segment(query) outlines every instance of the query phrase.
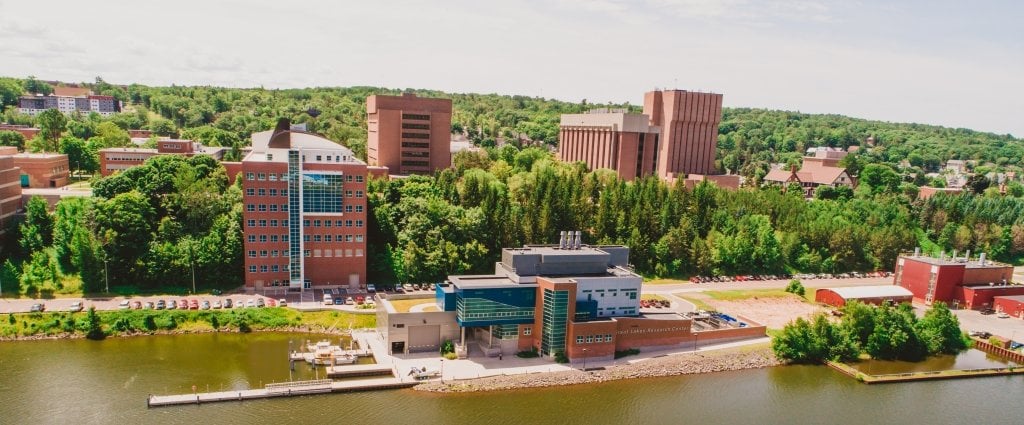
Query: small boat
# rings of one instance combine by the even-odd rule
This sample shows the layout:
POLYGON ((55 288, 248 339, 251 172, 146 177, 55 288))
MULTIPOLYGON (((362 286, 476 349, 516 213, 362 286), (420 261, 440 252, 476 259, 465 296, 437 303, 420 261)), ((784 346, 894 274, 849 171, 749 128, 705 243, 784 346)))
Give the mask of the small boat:
POLYGON ((419 368, 413 366, 407 376, 411 376, 415 379, 420 380, 432 378, 441 376, 439 370, 429 370, 425 367, 419 368))

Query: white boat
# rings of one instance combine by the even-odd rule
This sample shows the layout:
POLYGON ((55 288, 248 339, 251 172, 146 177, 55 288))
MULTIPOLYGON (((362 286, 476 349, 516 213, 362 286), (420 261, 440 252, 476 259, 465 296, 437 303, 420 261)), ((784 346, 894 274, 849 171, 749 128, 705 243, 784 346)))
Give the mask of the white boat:
POLYGON ((422 368, 412 367, 410 371, 407 376, 411 376, 418 380, 427 379, 441 376, 440 375, 440 371, 436 370, 429 370, 425 367, 422 368))

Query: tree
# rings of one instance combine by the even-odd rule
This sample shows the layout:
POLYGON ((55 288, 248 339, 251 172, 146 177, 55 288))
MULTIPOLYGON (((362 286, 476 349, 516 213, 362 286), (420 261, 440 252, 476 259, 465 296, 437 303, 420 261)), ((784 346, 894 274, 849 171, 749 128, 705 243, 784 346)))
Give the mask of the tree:
POLYGON ((772 338, 771 344, 773 352, 779 358, 792 363, 820 363, 831 360, 845 361, 855 359, 859 354, 860 350, 854 338, 841 327, 832 324, 824 314, 816 314, 810 322, 801 317, 786 325, 781 333, 772 338))
POLYGON ((68 155, 68 161, 72 168, 81 171, 92 173, 99 171, 99 166, 98 151, 89 143, 79 138, 70 136, 63 136, 60 141, 60 152, 68 155))
POLYGON ((176 137, 177 133, 177 129, 172 121, 165 119, 159 119, 159 118, 151 121, 149 125, 149 129, 154 133, 160 136, 171 137, 176 137))
POLYGON ((4 290, 8 291, 8 293, 19 294, 21 289, 20 282, 20 272, 17 266, 12 263, 10 259, 6 259, 0 267, 0 285, 2 285, 4 290))
POLYGON ((24 288, 26 293, 34 296, 38 296, 44 285, 51 282, 54 288, 58 285, 56 267, 48 253, 43 250, 32 253, 30 260, 23 267, 23 272, 21 275, 21 284, 24 288))
POLYGON ((18 104, 18 100, 24 91, 22 85, 17 80, 9 78, 0 78, 0 110, 3 110, 7 106, 13 106, 18 104))
POLYGON ((106 335, 102 328, 100 318, 95 309, 95 306, 90 306, 87 312, 85 323, 86 338, 93 340, 100 340, 105 339, 106 335))
POLYGON ((67 119, 63 113, 56 109, 48 109, 37 116, 37 124, 40 129, 39 135, 44 143, 41 147, 43 151, 52 152, 57 152, 59 149, 59 140, 67 124, 67 119))
POLYGON ((4 130, 0 132, 0 145, 5 146, 12 146, 17 147, 19 151, 25 150, 25 140, 24 136, 20 133, 13 131, 4 130))
POLYGON ((924 316, 918 323, 918 331, 926 344, 930 354, 956 354, 968 348, 968 340, 960 328, 958 319, 943 302, 935 302, 926 312, 924 316))
POLYGON ((916 324, 916 319, 908 303, 896 308, 887 303, 877 308, 875 316, 875 326, 866 346, 866 350, 873 358, 885 360, 898 360, 917 361, 923 359, 928 353, 928 348, 918 335, 916 324))
POLYGON ((99 124, 96 129, 96 135, 90 141, 103 148, 118 147, 125 147, 131 144, 129 133, 112 122, 107 121, 99 124))
POLYGON ((875 327, 875 309, 871 306, 855 300, 851 300, 845 304, 841 310, 843 314, 840 325, 846 328, 847 332, 857 339, 858 343, 863 347, 867 346, 869 338, 873 332, 875 327))
POLYGON ((888 166, 879 164, 868 164, 862 170, 859 177, 859 184, 868 186, 873 194, 884 193, 892 193, 896 192, 901 181, 899 176, 893 169, 888 166))
POLYGON ((35 94, 40 94, 47 95, 53 93, 53 88, 47 83, 38 80, 33 76, 29 76, 24 82, 24 88, 28 93, 35 94))
POLYGON ((802 297, 806 294, 806 289, 798 279, 792 279, 789 283, 785 289, 785 291, 802 297))

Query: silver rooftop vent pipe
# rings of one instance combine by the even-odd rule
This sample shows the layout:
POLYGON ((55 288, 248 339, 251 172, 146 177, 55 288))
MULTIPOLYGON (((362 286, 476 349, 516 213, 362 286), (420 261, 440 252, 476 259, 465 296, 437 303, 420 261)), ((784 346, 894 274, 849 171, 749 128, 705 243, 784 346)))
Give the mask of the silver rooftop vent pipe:
POLYGON ((574 249, 579 250, 581 247, 582 236, 581 231, 575 231, 575 236, 574 249))
POLYGON ((560 233, 559 248, 562 249, 566 249, 567 242, 566 239, 566 231, 561 231, 560 233))

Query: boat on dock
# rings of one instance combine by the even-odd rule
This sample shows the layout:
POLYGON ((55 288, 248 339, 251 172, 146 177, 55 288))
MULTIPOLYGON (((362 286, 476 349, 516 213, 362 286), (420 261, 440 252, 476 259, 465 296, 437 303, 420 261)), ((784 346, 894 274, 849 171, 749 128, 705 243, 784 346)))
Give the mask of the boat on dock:
POLYGON ((332 345, 328 340, 323 340, 313 344, 307 344, 308 351, 304 352, 292 352, 289 357, 293 361, 297 361, 301 360, 316 366, 331 366, 356 364, 361 353, 355 350, 346 350, 336 345, 332 345))

